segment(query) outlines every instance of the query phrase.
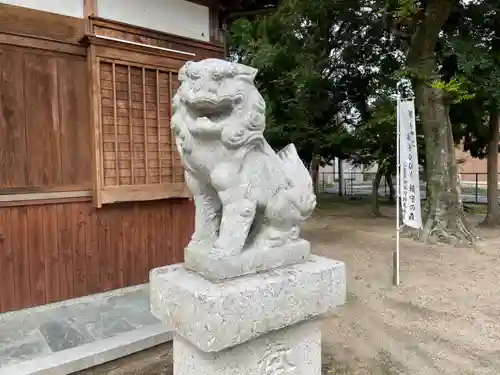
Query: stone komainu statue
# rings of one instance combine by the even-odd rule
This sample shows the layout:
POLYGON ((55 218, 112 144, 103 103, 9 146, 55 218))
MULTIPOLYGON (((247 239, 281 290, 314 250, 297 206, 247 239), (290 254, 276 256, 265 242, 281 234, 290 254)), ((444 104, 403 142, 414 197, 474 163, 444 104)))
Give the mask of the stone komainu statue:
POLYGON ((264 138, 265 120, 265 102, 253 83, 258 70, 247 66, 217 59, 207 59, 199 62, 187 62, 179 72, 180 87, 173 99, 172 127, 185 173, 186 182, 193 195, 196 207, 195 220, 195 231, 187 248, 202 247, 217 257, 237 256, 248 248, 274 248, 286 246, 299 239, 299 226, 314 210, 316 201, 310 176, 298 155, 292 143, 276 154, 264 138))

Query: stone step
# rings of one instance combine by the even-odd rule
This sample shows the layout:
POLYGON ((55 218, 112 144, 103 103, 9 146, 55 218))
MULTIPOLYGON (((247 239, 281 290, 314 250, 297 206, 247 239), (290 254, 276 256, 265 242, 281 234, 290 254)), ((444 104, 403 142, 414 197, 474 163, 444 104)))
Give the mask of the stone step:
POLYGON ((0 315, 0 375, 68 374, 101 364, 170 341, 173 337, 160 322, 149 311, 149 286, 146 284, 104 293, 0 315))

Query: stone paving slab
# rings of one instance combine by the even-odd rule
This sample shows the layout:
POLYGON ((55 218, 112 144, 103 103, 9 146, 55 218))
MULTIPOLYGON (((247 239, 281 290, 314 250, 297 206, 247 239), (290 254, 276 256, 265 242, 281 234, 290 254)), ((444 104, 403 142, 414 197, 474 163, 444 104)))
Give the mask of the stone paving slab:
POLYGON ((53 353, 40 333, 37 331, 31 333, 31 335, 20 340, 16 340, 9 344, 3 345, 0 348, 0 374, 2 367, 9 365, 13 363, 17 363, 34 358, 39 357, 53 353))
MULTIPOLYGON (((121 359, 126 363, 128 357, 132 355, 168 342, 172 340, 172 333, 166 331, 164 324, 157 324, 155 325, 137 329, 102 340, 98 340, 94 343, 85 344, 74 348, 52 353, 41 357, 0 368, 0 375, 65 375, 88 369, 98 369, 95 371, 89 370, 90 373, 98 374, 105 373, 98 370, 99 366, 121 359)), ((132 372, 135 374, 144 374, 141 372, 132 372)), ((108 365, 113 368, 113 363, 108 365)), ((124 373, 118 372, 123 375, 124 373)))
POLYGON ((142 328, 157 326, 159 322, 149 311, 149 290, 147 285, 139 286, 73 300, 0 315, 0 375, 3 367, 17 364, 56 353, 69 349, 73 349, 104 340, 142 328))
POLYGON ((95 338, 88 332, 82 330, 78 330, 71 324, 65 321, 50 321, 42 324, 39 329, 43 337, 52 351, 55 352, 76 347, 77 346, 87 343, 94 342, 95 338))

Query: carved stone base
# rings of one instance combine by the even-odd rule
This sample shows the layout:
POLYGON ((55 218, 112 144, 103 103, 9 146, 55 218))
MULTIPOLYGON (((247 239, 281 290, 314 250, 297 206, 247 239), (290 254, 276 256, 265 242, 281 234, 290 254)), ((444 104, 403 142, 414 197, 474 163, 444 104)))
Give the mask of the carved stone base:
POLYGON ((300 239, 295 242, 279 247, 270 249, 254 248, 247 249, 237 256, 219 258, 210 253, 210 250, 202 247, 185 248, 185 267, 200 274, 209 280, 215 282, 219 282, 236 277, 265 271, 277 268, 306 262, 309 258, 310 254, 310 244, 307 240, 300 239))
POLYGON ((232 348, 215 353, 207 353, 203 352, 180 336, 175 336, 173 353, 174 367, 174 375, 266 375, 321 375, 321 335, 318 321, 311 321, 292 326, 263 336, 232 348))
POLYGON ((218 283, 213 283, 193 272, 186 270, 181 264, 151 270, 150 281, 151 312, 179 335, 204 352, 218 352, 254 339, 271 332, 308 320, 326 313, 345 303, 346 297, 346 279, 344 263, 312 255, 307 262, 258 274, 244 276, 218 283))

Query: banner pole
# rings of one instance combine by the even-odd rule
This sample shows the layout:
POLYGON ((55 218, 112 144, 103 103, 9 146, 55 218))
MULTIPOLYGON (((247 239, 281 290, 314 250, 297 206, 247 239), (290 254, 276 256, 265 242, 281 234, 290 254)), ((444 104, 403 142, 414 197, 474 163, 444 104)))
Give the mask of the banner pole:
POLYGON ((393 255, 393 283, 396 287, 400 285, 400 105, 401 97, 398 93, 397 98, 397 108, 396 112, 397 124, 397 131, 396 164, 396 203, 396 249, 393 255))

